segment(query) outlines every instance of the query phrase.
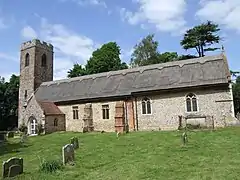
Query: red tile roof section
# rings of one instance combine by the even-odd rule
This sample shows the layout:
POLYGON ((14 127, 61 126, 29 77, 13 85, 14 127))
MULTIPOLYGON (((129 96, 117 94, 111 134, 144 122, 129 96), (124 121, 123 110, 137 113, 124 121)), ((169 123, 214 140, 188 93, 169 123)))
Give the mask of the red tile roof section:
POLYGON ((38 102, 40 106, 44 112, 45 115, 64 115, 64 113, 52 102, 46 102, 38 101, 38 102))

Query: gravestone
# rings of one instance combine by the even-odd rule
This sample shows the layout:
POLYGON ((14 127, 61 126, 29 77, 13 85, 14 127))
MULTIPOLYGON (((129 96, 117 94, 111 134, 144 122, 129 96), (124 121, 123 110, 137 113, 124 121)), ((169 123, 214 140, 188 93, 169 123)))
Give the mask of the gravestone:
POLYGON ((73 137, 72 139, 71 137, 70 144, 72 144, 74 148, 74 149, 78 149, 79 147, 79 142, 77 137, 73 137))
POLYGON ((184 145, 186 145, 187 141, 188 143, 187 133, 185 131, 182 135, 182 140, 184 145))
POLYGON ((14 177, 23 173, 23 160, 24 159, 20 158, 13 157, 8 160, 3 162, 2 176, 3 178, 10 177, 14 177))
POLYGON ((74 148, 72 144, 69 144, 65 145, 63 148, 62 146, 62 151, 63 163, 64 165, 68 163, 72 164, 73 163, 75 159, 74 152, 74 148))

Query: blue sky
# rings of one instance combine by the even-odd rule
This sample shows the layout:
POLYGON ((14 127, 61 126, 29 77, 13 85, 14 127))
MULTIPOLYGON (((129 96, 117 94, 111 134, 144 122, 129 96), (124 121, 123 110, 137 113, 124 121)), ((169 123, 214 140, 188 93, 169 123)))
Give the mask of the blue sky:
POLYGON ((207 20, 211 20, 219 24, 221 29, 220 35, 225 38, 218 46, 224 45, 231 70, 240 70, 240 62, 238 53, 240 38, 240 0, 136 0, 33 0, 0 0, 0 59, 1 63, 0 70, 0 75, 8 79, 12 73, 19 74, 19 49, 22 42, 37 38, 49 42, 53 44, 55 53, 54 66, 54 79, 66 78, 67 72, 73 65, 76 62, 84 64, 94 50, 104 43, 111 41, 115 41, 120 45, 122 52, 122 60, 129 62, 133 46, 140 41, 140 39, 151 33, 155 33, 155 39, 159 41, 159 52, 174 51, 180 54, 197 53, 194 51, 186 51, 182 49, 179 43, 183 36, 183 32, 187 29, 191 27, 207 20))

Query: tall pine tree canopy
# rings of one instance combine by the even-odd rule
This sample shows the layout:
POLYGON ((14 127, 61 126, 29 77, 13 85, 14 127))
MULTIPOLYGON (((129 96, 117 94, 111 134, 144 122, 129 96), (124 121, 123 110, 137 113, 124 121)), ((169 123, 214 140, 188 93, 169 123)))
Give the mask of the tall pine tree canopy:
POLYGON ((206 23, 203 23, 192 28, 186 31, 186 32, 183 39, 180 43, 182 47, 186 50, 191 49, 196 49, 197 53, 198 53, 199 57, 201 57, 205 56, 205 52, 210 51, 214 51, 220 48, 216 48, 210 46, 217 43, 219 43, 221 38, 220 37, 217 33, 221 30, 220 29, 217 24, 212 23, 211 21, 207 21, 206 23))
POLYGON ((79 64, 75 64, 73 68, 68 71, 68 77, 75 77, 80 76, 105 72, 119 70, 128 68, 127 64, 121 61, 120 56, 121 52, 120 54, 121 49, 120 48, 117 44, 116 42, 111 42, 104 44, 98 49, 93 52, 91 57, 90 58, 87 62, 86 66, 84 68, 80 65, 79 64))

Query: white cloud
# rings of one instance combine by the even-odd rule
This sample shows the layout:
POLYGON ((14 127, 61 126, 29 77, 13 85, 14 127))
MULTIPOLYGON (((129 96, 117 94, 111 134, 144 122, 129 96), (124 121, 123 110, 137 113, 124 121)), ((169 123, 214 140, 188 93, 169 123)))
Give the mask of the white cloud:
POLYGON ((105 8, 107 8, 107 4, 102 0, 61 0, 59 1, 64 2, 71 1, 77 3, 78 5, 85 6, 89 5, 98 6, 105 8))
POLYGON ((32 39, 33 38, 37 38, 37 34, 35 30, 31 27, 30 26, 26 26, 21 30, 21 34, 23 37, 28 39, 28 38, 32 39))
POLYGON ((185 30, 186 22, 184 18, 184 16, 187 7, 186 0, 134 0, 139 6, 137 11, 136 12, 132 12, 124 8, 120 9, 120 14, 123 20, 127 20, 131 25, 135 25, 140 24, 143 26, 142 24, 147 23, 154 25, 157 30, 165 32, 181 32, 185 30))
POLYGON ((201 8, 196 12, 196 16, 203 21, 210 20, 215 22, 221 25, 223 25, 227 28, 229 29, 236 30, 239 32, 240 32, 240 19, 239 21, 240 13, 240 0, 201 0, 200 3, 201 8))
POLYGON ((72 68, 74 63, 85 64, 86 62, 90 57, 92 53, 99 45, 100 44, 93 41, 93 40, 83 35, 81 35, 69 29, 63 25, 61 24, 53 24, 49 23, 47 19, 43 18, 41 18, 41 22, 40 27, 35 29, 29 26, 31 29, 35 31, 38 36, 39 39, 49 42, 54 46, 55 57, 54 62, 54 79, 59 79, 68 77, 67 76, 67 71, 71 68, 72 68))

